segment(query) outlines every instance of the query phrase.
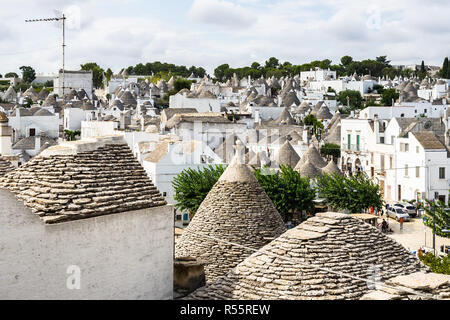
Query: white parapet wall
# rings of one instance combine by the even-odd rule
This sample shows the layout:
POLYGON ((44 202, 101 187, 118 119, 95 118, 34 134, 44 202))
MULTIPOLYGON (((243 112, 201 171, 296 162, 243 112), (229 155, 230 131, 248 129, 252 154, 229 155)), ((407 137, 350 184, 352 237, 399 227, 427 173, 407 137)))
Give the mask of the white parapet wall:
POLYGON ((110 300, 123 299, 173 299, 173 251, 174 245, 173 206, 165 206, 102 216, 53 225, 45 225, 8 190, 0 189, 0 278, 0 299, 42 299, 46 300, 63 299, 106 299, 110 300))

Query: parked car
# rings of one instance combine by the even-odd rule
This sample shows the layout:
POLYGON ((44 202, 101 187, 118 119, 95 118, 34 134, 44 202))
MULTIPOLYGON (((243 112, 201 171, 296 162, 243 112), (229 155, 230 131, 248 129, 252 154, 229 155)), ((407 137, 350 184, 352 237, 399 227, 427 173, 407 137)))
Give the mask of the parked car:
POLYGON ((396 219, 398 221, 401 219, 399 218, 403 218, 404 221, 409 221, 410 219, 410 217, 408 213, 404 211, 404 209, 397 207, 390 207, 387 212, 389 217, 396 219))
POLYGON ((415 218, 417 215, 417 209, 415 206, 408 203, 396 203, 398 204, 394 204, 394 207, 403 209, 404 211, 404 212, 408 213, 410 217, 415 218))

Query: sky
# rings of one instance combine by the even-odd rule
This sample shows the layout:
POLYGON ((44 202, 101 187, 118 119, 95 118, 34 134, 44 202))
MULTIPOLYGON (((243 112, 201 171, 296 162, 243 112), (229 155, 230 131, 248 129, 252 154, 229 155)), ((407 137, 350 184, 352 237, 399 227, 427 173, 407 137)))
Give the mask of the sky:
POLYGON ((450 55, 450 0, 379 0, 375 1, 325 0, 145 0, 0 0, 0 75, 11 71, 19 73, 19 66, 30 65, 39 73, 53 73, 62 67, 61 50, 62 28, 57 22, 26 23, 25 19, 57 17, 58 12, 64 12, 68 18, 66 30, 66 70, 79 70, 82 63, 96 62, 102 67, 118 72, 121 68, 147 62, 158 61, 190 66, 203 66, 210 74, 219 64, 228 63, 232 67, 240 67, 248 65, 255 61, 262 63, 272 56, 298 65, 315 60, 331 59, 337 64, 342 56, 349 55, 358 60, 384 55, 395 64, 420 64, 423 59, 428 65, 442 65, 445 56, 450 55))

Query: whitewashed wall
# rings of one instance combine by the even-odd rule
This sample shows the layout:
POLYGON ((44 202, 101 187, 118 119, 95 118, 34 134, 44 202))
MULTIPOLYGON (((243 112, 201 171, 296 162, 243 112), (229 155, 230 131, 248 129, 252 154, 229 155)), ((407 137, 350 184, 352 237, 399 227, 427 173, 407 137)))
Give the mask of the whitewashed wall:
POLYGON ((54 225, 45 225, 8 191, 0 188, 0 275, 0 299, 145 299, 172 299, 173 279, 173 229, 174 219, 172 206, 167 206, 104 216, 54 225), (81 273, 80 289, 67 289, 67 280, 71 275, 66 272, 71 265, 80 267, 81 273))

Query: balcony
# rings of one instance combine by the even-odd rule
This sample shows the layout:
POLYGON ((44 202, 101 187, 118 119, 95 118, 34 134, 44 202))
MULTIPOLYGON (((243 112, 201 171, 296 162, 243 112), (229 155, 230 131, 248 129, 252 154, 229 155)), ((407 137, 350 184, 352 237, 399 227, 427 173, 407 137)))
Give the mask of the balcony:
POLYGON ((358 154, 363 152, 367 152, 367 147, 366 145, 358 144, 353 144, 349 145, 346 143, 341 145, 341 150, 346 152, 349 153, 353 152, 358 154))

